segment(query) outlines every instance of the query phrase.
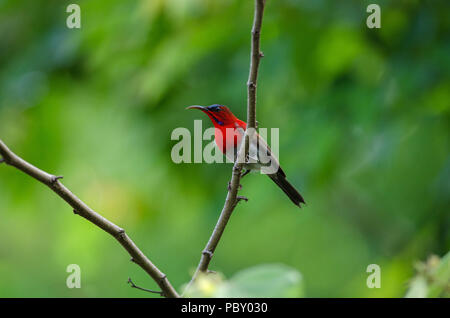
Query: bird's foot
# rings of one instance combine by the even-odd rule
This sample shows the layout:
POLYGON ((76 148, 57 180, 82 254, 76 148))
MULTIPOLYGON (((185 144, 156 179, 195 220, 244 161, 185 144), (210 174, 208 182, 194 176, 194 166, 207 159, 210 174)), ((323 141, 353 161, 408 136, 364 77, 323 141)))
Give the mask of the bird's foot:
POLYGON ((241 179, 245 176, 251 172, 251 170, 250 169, 246 169, 246 171, 241 174, 241 179))

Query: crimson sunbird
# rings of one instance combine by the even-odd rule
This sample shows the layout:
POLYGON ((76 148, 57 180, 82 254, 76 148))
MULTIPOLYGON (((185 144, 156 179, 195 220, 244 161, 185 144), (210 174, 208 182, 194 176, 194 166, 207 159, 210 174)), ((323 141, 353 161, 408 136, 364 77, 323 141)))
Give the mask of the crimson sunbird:
MULTIPOLYGON (((198 109, 205 113, 211 120, 215 128, 215 142, 217 146, 231 161, 235 162, 241 141, 247 126, 245 122, 239 119, 224 105, 215 104, 210 106, 202 106, 196 105, 187 107, 187 109, 198 109)), ((301 207, 301 203, 305 204, 305 201, 298 191, 286 180, 286 176, 284 172, 281 168, 278 160, 271 151, 266 141, 260 135, 255 132, 256 138, 250 139, 248 154, 256 154, 251 157, 252 161, 246 159, 244 166, 246 170, 241 176, 245 176, 249 171, 261 171, 261 169, 269 165, 275 169, 269 170, 272 172, 267 174, 285 193, 295 205, 301 207), (262 160, 263 156, 267 159, 262 160)))

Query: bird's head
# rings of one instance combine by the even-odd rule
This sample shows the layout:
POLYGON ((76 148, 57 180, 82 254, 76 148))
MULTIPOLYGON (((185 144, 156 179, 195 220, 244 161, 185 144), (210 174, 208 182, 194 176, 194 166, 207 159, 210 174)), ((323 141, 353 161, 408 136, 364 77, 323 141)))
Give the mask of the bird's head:
POLYGON ((221 126, 227 126, 234 123, 238 120, 229 109, 229 108, 223 105, 215 104, 208 106, 203 106, 195 105, 187 107, 187 109, 198 109, 204 112, 211 120, 216 127, 221 126))

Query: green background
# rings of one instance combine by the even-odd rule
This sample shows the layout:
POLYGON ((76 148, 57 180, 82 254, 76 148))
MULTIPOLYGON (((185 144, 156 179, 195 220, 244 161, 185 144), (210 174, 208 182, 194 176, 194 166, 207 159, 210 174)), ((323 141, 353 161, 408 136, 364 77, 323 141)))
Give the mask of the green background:
MULTIPOLYGON (((280 127, 280 161, 291 182, 298 187, 309 205, 299 211, 267 177, 255 174, 245 177, 241 193, 250 199, 237 207, 214 256, 211 269, 221 272, 226 280, 238 271, 261 264, 280 263, 302 274, 305 297, 403 297, 417 261, 434 254, 443 256, 450 248, 450 22, 448 1, 376 1, 381 7, 381 29, 366 28, 367 6, 371 1, 347 1, 268 0, 264 17, 261 45, 264 54, 259 73, 257 116, 260 127, 280 127), (366 285, 368 264, 381 265, 381 289, 369 289, 366 285)), ((180 126, 192 129, 194 119, 203 119, 203 128, 211 124, 201 112, 185 111, 187 105, 227 104, 238 117, 245 119, 253 1, 161 0, 22 1, 0 0, 0 138, 18 155, 50 173, 64 176, 63 183, 100 214, 127 230, 132 239, 178 288, 188 281, 221 211, 232 164, 174 164, 170 158, 172 130, 180 126), (66 28, 66 6, 73 1, 81 5, 81 29, 66 28)), ((47 188, 14 168, 0 165, 0 297, 151 297, 126 285, 129 275, 138 285, 157 288, 114 239, 73 213, 69 206, 47 188), (79 264, 82 276, 80 289, 66 288, 67 265, 79 264)))

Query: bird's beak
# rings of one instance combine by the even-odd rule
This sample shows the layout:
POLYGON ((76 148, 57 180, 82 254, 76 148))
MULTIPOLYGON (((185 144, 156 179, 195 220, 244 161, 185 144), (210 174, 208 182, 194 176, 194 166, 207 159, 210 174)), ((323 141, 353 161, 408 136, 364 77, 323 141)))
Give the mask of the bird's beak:
POLYGON ((194 106, 190 106, 185 109, 198 109, 203 111, 207 111, 206 108, 207 107, 196 105, 192 105, 194 106))

